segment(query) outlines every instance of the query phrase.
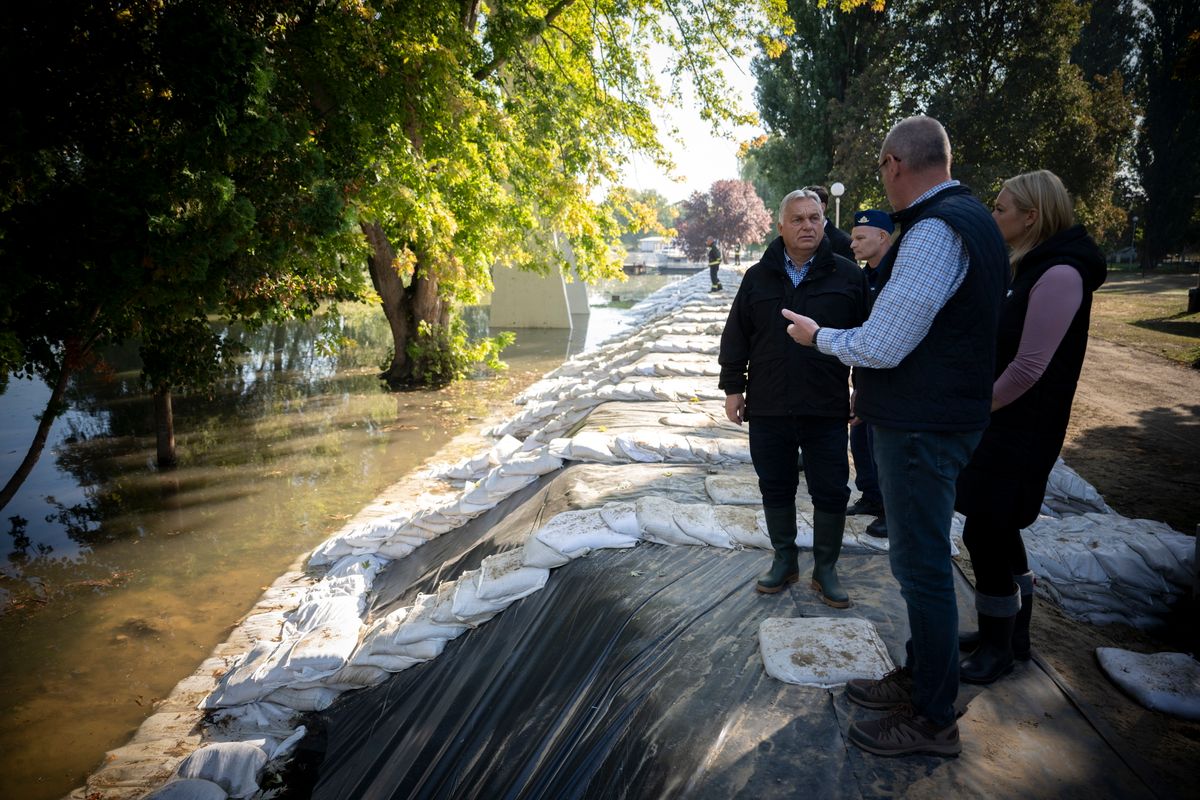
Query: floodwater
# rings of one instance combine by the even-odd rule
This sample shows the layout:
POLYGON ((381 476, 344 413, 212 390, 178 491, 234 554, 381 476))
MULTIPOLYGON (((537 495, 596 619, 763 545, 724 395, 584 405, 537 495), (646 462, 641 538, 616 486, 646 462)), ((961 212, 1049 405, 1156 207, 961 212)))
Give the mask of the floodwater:
MULTIPOLYGON (((152 404, 138 384, 136 349, 117 350, 72 386, 68 411, 57 420, 35 471, 0 517, 6 557, 0 565, 0 686, 0 797, 51 800, 82 784, 108 750, 122 745, 178 681, 191 673, 277 576, 390 485, 471 426, 506 408, 512 397, 563 360, 622 328, 624 311, 593 306, 590 320, 570 331, 522 330, 502 356, 511 368, 501 375, 465 381, 443 390, 386 393, 375 376, 390 341, 381 312, 354 308, 331 329, 297 323, 252 334, 229 331, 250 349, 239 370, 211 397, 176 397, 175 418, 180 466, 164 473, 155 467, 152 404), (332 352, 331 336, 354 341, 332 352)), ((0 480, 6 480, 24 455, 49 390, 41 382, 11 380, 0 398, 0 480)), ((596 287, 595 298, 636 298, 678 277, 639 276, 625 284, 596 287)))

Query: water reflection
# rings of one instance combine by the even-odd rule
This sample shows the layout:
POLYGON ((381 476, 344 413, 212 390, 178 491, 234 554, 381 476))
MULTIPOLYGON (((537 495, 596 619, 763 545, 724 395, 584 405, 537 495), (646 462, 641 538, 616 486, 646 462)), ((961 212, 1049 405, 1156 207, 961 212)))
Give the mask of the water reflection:
MULTIPOLYGON (((179 468, 165 473, 154 468, 153 404, 139 384, 136 347, 117 348, 71 386, 68 411, 55 422, 41 459, 0 522, 7 551, 0 567, 0 635, 6 644, 0 656, 0 797, 57 798, 79 785, 109 749, 122 745, 170 689, 212 651, 271 581, 391 484, 464 430, 505 406, 515 394, 568 356, 606 337, 624 325, 618 309, 597 307, 571 331, 519 331, 516 343, 503 354, 511 369, 500 376, 464 382, 440 391, 384 393, 376 376, 391 339, 381 315, 369 308, 335 321, 226 332, 248 351, 236 370, 213 395, 175 397, 179 468)), ((24 454, 49 390, 40 383, 11 380, 0 400, 0 470, 9 475, 24 454)), ((471 324, 486 327, 486 316, 474 316, 471 324)))

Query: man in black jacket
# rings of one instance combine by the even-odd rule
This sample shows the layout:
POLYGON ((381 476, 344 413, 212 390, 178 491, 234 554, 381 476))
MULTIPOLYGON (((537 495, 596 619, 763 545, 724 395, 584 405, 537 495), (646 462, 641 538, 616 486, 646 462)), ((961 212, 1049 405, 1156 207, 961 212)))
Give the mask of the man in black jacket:
POLYGON ((866 319, 868 292, 864 276, 855 263, 833 253, 823 230, 824 217, 818 195, 801 189, 786 196, 780 206, 778 228, 781 235, 769 245, 761 260, 747 271, 738 290, 722 336, 719 359, 721 367, 720 386, 726 393, 726 415, 737 424, 748 421, 751 456, 758 477, 768 531, 775 553, 770 571, 757 580, 757 591, 772 594, 799 579, 795 496, 799 481, 798 450, 804 450, 806 480, 813 505, 813 587, 831 607, 846 608, 850 600, 839 584, 835 566, 840 552, 849 492, 846 424, 849 418, 848 366, 810 348, 796 348, 787 333, 781 309, 797 311, 833 327, 854 327, 866 319))

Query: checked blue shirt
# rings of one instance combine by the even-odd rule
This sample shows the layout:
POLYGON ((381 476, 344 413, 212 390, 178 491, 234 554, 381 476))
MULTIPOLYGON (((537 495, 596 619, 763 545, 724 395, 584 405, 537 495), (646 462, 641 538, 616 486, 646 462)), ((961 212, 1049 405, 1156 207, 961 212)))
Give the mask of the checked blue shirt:
POLYGON ((784 253, 785 269, 794 287, 798 286, 805 278, 814 259, 815 255, 806 261, 802 266, 798 268, 785 249, 784 253))
MULTIPOLYGON (((943 219, 927 218, 917 222, 903 235, 890 278, 876 298, 869 317, 861 327, 850 329, 819 328, 814 344, 821 352, 835 356, 843 363, 852 366, 880 369, 894 368, 912 352, 928 333, 937 314, 964 282, 968 265, 968 253, 960 236, 943 219)), ((935 186, 913 201, 914 205, 947 188, 958 185, 953 179, 935 186)))

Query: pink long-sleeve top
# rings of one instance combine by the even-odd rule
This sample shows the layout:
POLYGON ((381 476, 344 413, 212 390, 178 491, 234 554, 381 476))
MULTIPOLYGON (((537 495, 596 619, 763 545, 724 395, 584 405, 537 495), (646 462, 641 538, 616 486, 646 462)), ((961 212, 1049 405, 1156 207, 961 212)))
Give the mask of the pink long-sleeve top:
POLYGON ((1061 264, 1050 268, 1040 277, 1031 290, 1017 354, 994 384, 992 406, 993 411, 1013 402, 1026 392, 1041 377, 1065 335, 1083 300, 1083 281, 1078 271, 1069 265, 1061 264))

